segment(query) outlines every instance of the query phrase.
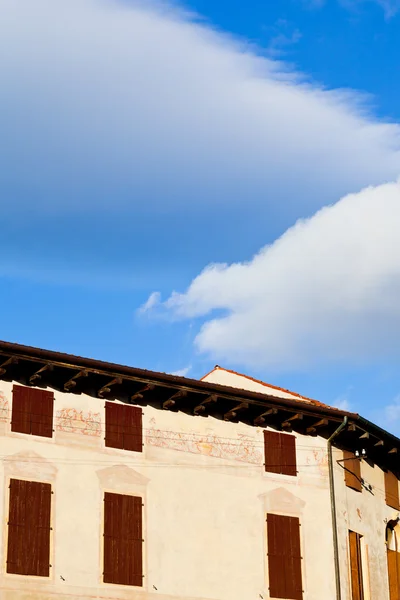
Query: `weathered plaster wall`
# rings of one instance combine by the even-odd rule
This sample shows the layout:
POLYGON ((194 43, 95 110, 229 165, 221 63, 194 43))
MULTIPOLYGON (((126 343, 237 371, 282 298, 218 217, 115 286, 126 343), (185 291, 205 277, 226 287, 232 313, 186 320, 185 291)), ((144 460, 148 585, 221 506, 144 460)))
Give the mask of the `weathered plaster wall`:
POLYGON ((2 526, 0 596, 2 600, 51 600, 57 595, 64 600, 74 598, 169 600, 176 597, 185 600, 257 600, 269 598, 266 552, 266 527, 265 516, 268 511, 300 517, 305 600, 335 600, 332 540, 326 450, 326 441, 297 435, 298 478, 265 473, 263 467, 263 432, 260 428, 144 407, 144 453, 134 453, 104 447, 105 401, 93 398, 55 392, 55 419, 53 440, 10 432, 12 384, 0 384, 0 480, 4 485, 0 498, 0 515, 2 526), (12 477, 49 482, 53 485, 51 572, 49 579, 12 575, 5 573, 8 506, 8 481, 12 477), (144 503, 144 587, 140 589, 102 583, 102 516, 104 491, 142 495, 144 503))
POLYGON ((364 459, 361 463, 361 476, 367 484, 372 486, 371 493, 365 489, 360 493, 345 486, 343 470, 335 461, 343 458, 343 454, 335 449, 334 454, 336 495, 338 499, 337 508, 339 531, 342 591, 344 598, 351 599, 350 582, 350 573, 348 539, 348 531, 352 530, 362 535, 362 561, 365 592, 365 600, 387 600, 389 595, 385 535, 387 521, 397 517, 399 513, 386 505, 385 494, 384 472, 378 467, 369 465, 364 459))

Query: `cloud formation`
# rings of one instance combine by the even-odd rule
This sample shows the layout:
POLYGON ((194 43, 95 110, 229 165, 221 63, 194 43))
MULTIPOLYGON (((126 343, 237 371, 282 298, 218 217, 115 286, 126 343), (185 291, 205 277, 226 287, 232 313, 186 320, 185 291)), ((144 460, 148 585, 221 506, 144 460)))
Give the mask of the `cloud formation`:
POLYGON ((202 208, 247 206, 247 211, 272 208, 297 217, 316 209, 340 193, 395 178, 400 170, 399 126, 377 121, 363 108, 360 96, 353 92, 325 90, 286 68, 284 64, 258 55, 256 49, 238 43, 174 7, 157 2, 97 0, 0 0, 0 71, 1 77, 0 114, 2 175, 0 183, 3 216, 22 210, 31 220, 57 214, 125 211, 138 215, 185 210, 187 214, 202 208), (308 193, 298 194, 299 187, 308 193))
POLYGON ((391 359, 400 356, 400 182, 365 189, 343 198, 335 205, 323 208, 310 219, 300 220, 273 244, 265 247, 248 262, 210 265, 195 278, 184 293, 173 293, 167 301, 158 308, 179 319, 206 318, 196 339, 196 348, 218 360, 258 367, 287 371, 325 363, 365 364, 375 360, 391 359))

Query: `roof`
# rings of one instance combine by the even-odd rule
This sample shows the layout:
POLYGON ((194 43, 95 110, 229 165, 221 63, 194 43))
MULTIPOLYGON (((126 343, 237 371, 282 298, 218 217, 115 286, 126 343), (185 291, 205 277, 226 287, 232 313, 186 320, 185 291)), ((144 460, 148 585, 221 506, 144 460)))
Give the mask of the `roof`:
POLYGON ((327 408, 333 408, 328 405, 318 401, 302 395, 296 392, 265 382, 261 380, 245 374, 229 369, 227 369, 216 364, 215 367, 200 379, 205 382, 209 376, 217 371, 221 371, 238 376, 263 386, 269 389, 275 390, 279 393, 275 394, 279 397, 282 397, 279 392, 282 392, 293 397, 311 404, 327 408))
POLYGON ((74 394, 84 393, 102 399, 116 399, 133 404, 150 405, 161 410, 182 411, 195 416, 209 416, 235 422, 240 421, 253 426, 270 427, 283 431, 295 431, 304 435, 318 435, 328 438, 347 417, 348 425, 335 440, 335 445, 352 451, 367 448, 368 455, 376 464, 400 474, 398 455, 400 451, 400 440, 357 414, 330 407, 304 397, 286 398, 271 394, 256 392, 199 380, 127 366, 8 342, 0 340, 0 380, 14 381, 27 385, 46 387, 74 394))

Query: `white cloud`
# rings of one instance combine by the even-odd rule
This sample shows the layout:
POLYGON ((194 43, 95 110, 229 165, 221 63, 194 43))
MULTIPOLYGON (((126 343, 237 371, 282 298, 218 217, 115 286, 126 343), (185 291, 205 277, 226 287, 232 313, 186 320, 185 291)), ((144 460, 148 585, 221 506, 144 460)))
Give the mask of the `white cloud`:
POLYGON ((47 217, 54 212, 101 211, 131 211, 137 219, 145 212, 175 211, 184 219, 191 212, 246 206, 248 219, 257 218, 268 208, 292 218, 311 212, 344 192, 395 178, 400 171, 399 126, 375 120, 363 107, 360 96, 352 92, 324 90, 316 85, 305 83, 300 74, 288 71, 284 64, 256 55, 256 49, 239 44, 183 12, 158 3, 93 0, 0 0, 0 71, 2 92, 0 98, 0 141, 2 217, 10 213, 28 215, 31 219, 47 217))
POLYGON ((290 370, 312 364, 344 361, 348 364, 363 363, 377 359, 393 358, 400 355, 400 182, 367 188, 356 194, 346 196, 333 206, 325 207, 309 219, 299 221, 274 243, 263 248, 250 262, 210 265, 194 279, 185 293, 175 293, 160 307, 176 318, 189 319, 197 317, 207 318, 196 339, 197 348, 217 359, 250 366, 290 370))
POLYGON ((179 370, 175 371, 171 373, 173 375, 182 377, 186 377, 191 370, 192 369, 192 365, 190 365, 186 367, 179 370))

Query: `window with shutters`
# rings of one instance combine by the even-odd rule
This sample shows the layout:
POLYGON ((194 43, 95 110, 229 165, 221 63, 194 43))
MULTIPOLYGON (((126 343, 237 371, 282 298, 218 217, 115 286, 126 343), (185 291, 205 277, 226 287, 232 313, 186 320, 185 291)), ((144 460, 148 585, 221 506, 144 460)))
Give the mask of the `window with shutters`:
POLYGON ((268 560, 269 594, 270 598, 282 598, 288 600, 302 600, 303 596, 302 583, 302 574, 300 538, 300 524, 298 518, 273 514, 267 514, 267 548, 268 560))
POLYGON ((343 462, 345 482, 346 486, 360 492, 362 491, 361 474, 361 461, 358 457, 357 459, 352 452, 344 451, 343 456, 344 460, 343 462))
POLYGON ((362 571, 361 548, 361 535, 353 531, 349 531, 350 566, 351 574, 351 586, 352 600, 364 600, 363 578, 362 571))
POLYGON ((142 498, 133 496, 110 493, 106 492, 104 496, 104 559, 103 578, 105 583, 109 583, 134 586, 142 586, 143 575, 142 558, 143 549, 142 528, 142 498))
POLYGON ((105 444, 108 447, 122 449, 131 451, 142 452, 143 448, 142 435, 142 408, 113 402, 106 402, 106 421, 105 444))
POLYGON ((7 553, 7 573, 45 577, 49 577, 50 557, 50 528, 51 506, 51 484, 11 479, 10 484, 7 553))
POLYGON ((385 484, 385 488, 386 504, 396 510, 400 510, 399 499, 399 482, 396 476, 391 472, 389 471, 384 473, 385 484))
POLYGON ((13 385, 11 431, 51 438, 53 434, 53 420, 54 396, 52 392, 35 388, 13 385))
POLYGON ((295 436, 283 433, 264 430, 264 444, 265 466, 265 471, 275 473, 296 476, 297 474, 296 459, 296 440, 295 436))

